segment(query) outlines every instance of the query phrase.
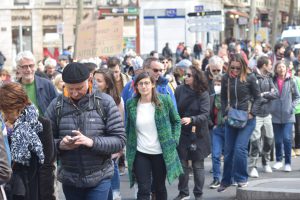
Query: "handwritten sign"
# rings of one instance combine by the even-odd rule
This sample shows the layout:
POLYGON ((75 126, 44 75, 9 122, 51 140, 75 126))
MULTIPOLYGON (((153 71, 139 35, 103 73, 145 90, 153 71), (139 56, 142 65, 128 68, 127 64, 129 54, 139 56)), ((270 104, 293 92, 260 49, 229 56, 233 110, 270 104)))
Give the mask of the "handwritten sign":
POLYGON ((77 59, 86 59, 94 57, 103 56, 111 56, 116 55, 122 53, 123 37, 123 29, 124 21, 122 17, 100 20, 99 20, 81 24, 79 27, 79 33, 77 41, 77 59))

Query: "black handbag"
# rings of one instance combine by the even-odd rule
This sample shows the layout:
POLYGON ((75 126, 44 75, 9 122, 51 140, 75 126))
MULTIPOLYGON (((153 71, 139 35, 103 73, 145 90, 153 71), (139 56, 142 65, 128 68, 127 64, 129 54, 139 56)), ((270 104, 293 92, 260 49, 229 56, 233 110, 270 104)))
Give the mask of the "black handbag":
MULTIPOLYGON (((230 78, 228 78, 227 94, 228 104, 227 108, 228 110, 227 121, 228 125, 229 125, 234 128, 243 128, 246 126, 248 119, 248 113, 251 106, 248 106, 248 112, 243 110, 240 110, 236 109, 237 107, 238 102, 236 94, 235 93, 236 99, 236 103, 235 108, 231 107, 230 102, 230 78)), ((235 89, 237 86, 236 85, 235 83, 235 89)))

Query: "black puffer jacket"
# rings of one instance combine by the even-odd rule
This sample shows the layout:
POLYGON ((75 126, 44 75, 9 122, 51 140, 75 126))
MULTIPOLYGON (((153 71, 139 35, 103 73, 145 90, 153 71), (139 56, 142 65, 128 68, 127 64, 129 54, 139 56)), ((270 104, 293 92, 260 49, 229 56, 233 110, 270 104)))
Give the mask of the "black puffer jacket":
POLYGON ((71 102, 69 98, 63 97, 63 101, 62 117, 59 126, 56 125, 56 99, 51 103, 46 112, 45 116, 49 118, 52 122, 53 132, 55 136, 57 133, 60 139, 67 135, 72 135, 72 130, 80 130, 85 135, 93 140, 94 144, 92 148, 81 146, 79 148, 72 150, 59 152, 59 157, 61 161, 61 166, 58 173, 58 180, 65 184, 81 188, 88 187, 95 187, 101 180, 112 177, 113 173, 113 166, 110 158, 112 153, 120 152, 125 145, 126 140, 124 127, 121 116, 113 99, 108 95, 103 93, 99 93, 96 95, 101 97, 102 104, 107 117, 106 125, 103 121, 101 117, 94 108, 94 100, 93 100, 95 93, 91 94, 88 94, 79 100, 76 106, 71 102), (63 113, 67 113, 79 108, 81 110, 85 110, 89 107, 89 111, 63 116, 63 113))
POLYGON ((271 111, 271 100, 273 100, 279 98, 279 95, 278 90, 275 86, 272 79, 271 74, 263 75, 260 72, 258 68, 255 74, 258 80, 258 83, 260 90, 261 97, 260 102, 261 100, 260 104, 257 104, 255 105, 259 107, 254 109, 257 110, 257 114, 256 115, 260 117, 265 117, 269 115, 271 111))
MULTIPOLYGON (((241 82, 239 76, 236 78, 230 78, 230 105, 231 107, 236 108, 240 110, 248 111, 248 107, 250 102, 252 102, 252 107, 250 111, 252 115, 256 116, 258 112, 257 109, 259 106, 261 101, 260 98, 260 92, 258 84, 258 81, 254 74, 255 73, 248 73, 247 77, 245 82, 241 82), (237 105, 236 107, 236 103, 237 101, 237 105)), ((222 80, 221 96, 222 112, 224 116, 227 115, 227 109, 228 101, 227 97, 228 79, 229 77, 227 73, 223 75, 222 80)))

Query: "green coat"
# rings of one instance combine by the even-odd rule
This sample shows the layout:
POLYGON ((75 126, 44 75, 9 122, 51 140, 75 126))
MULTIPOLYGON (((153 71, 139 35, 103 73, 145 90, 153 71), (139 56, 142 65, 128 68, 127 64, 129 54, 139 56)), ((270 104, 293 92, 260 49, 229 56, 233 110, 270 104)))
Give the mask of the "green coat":
MULTIPOLYGON (((176 148, 178 144, 181 130, 180 116, 176 110, 169 95, 159 95, 160 107, 155 106, 155 121, 157 129, 158 137, 161 146, 166 167, 167 175, 168 182, 171 184, 173 180, 179 177, 179 175, 183 173, 182 167, 179 158, 176 148)), ((133 170, 133 165, 135 158, 137 146, 136 124, 137 108, 138 98, 133 98, 128 100, 126 104, 126 130, 127 138, 126 155, 128 163, 128 170, 130 182, 130 187, 134 186, 135 178, 133 170)))

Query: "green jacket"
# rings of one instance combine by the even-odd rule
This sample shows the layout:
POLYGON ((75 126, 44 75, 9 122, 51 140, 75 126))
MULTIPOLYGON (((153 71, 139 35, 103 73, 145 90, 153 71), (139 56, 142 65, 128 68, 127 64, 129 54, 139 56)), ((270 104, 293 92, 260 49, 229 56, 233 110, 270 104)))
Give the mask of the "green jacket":
MULTIPOLYGON (((298 89, 299 92, 300 90, 300 78, 296 76, 294 76, 294 78, 296 85, 298 89)), ((295 108, 295 112, 293 113, 298 114, 300 113, 300 104, 297 104, 295 108)))
MULTIPOLYGON (((169 95, 159 95, 160 107, 155 106, 155 121, 157 129, 158 134, 158 138, 161 146, 166 167, 167 175, 168 182, 171 184, 179 175, 183 173, 182 167, 180 161, 176 148, 178 144, 181 130, 180 116, 176 110, 169 95)), ((133 169, 133 165, 136 153, 137 145, 136 124, 137 108, 138 98, 133 98, 128 100, 126 104, 126 130, 127 138, 126 155, 128 163, 128 170, 130 182, 130 187, 133 186, 135 181, 133 169)))

